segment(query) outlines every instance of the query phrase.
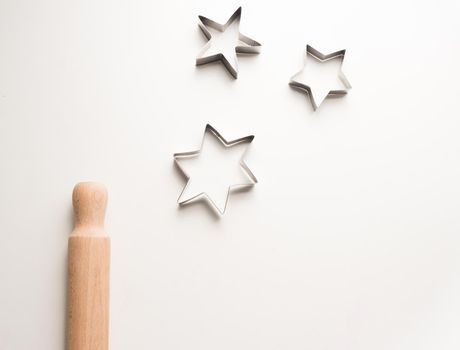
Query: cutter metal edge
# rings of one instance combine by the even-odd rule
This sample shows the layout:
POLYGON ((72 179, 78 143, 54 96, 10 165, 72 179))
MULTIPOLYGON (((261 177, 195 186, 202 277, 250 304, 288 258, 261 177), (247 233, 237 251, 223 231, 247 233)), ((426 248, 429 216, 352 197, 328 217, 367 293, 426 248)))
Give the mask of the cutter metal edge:
MULTIPOLYGON (((204 54, 211 44, 210 39, 211 41, 212 36, 207 27, 210 27, 218 31, 223 32, 230 26, 230 24, 241 17, 242 7, 240 6, 232 15, 225 24, 220 24, 206 17, 200 15, 198 16, 200 21, 199 26, 208 41, 197 56, 204 54)), ((262 45, 258 42, 244 35, 239 32, 239 40, 243 45, 237 45, 235 48, 236 54, 242 53, 243 54, 259 54, 262 45)), ((234 78, 237 79, 238 73, 238 68, 235 69, 228 61, 222 53, 206 57, 196 57, 196 64, 198 66, 217 61, 221 61, 225 67, 234 78)))
POLYGON ((248 150, 246 148, 241 157, 239 163, 244 172, 251 182, 252 183, 236 184, 228 186, 227 194, 223 211, 222 212, 209 195, 205 192, 201 192, 194 196, 184 201, 180 201, 181 196, 187 188, 189 183, 190 177, 180 164, 179 159, 198 157, 202 150, 205 138, 207 133, 211 133, 227 148, 231 147, 237 144, 244 143, 251 143, 255 136, 251 135, 236 139, 228 142, 216 129, 209 124, 207 124, 204 131, 201 144, 199 149, 195 151, 175 153, 173 154, 174 162, 180 171, 186 178, 187 182, 179 196, 177 202, 180 206, 185 205, 201 197, 205 197, 211 205, 220 215, 224 215, 226 210, 231 190, 240 189, 253 187, 259 181, 250 170, 244 161, 244 158, 248 150))
MULTIPOLYGON (((347 94, 349 89, 353 88, 345 76, 342 70, 343 62, 346 50, 345 49, 341 50, 328 54, 323 54, 311 46, 307 44, 306 49, 306 57, 310 56, 319 61, 323 62, 339 57, 341 58, 340 67, 338 75, 345 87, 345 89, 335 90, 330 90, 327 97, 332 96, 343 96, 347 94)), ((299 72, 293 75, 290 79, 289 85, 293 88, 305 92, 309 97, 315 111, 320 106, 322 102, 317 106, 313 96, 312 91, 310 86, 299 82, 293 79, 302 72, 304 68, 302 68, 299 72)))

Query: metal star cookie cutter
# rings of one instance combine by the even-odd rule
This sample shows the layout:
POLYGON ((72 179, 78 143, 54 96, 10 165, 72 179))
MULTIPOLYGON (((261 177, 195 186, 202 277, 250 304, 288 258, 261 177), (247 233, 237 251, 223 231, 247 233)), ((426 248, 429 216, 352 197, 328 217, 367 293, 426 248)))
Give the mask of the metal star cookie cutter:
POLYGON ((289 84, 292 88, 300 90, 306 93, 309 97, 315 111, 319 107, 326 97, 335 96, 342 96, 346 95, 349 89, 351 89, 351 85, 345 76, 342 70, 343 62, 346 50, 345 49, 337 51, 327 55, 323 54, 309 45, 307 45, 306 50, 306 57, 310 56, 320 62, 325 62, 332 59, 340 58, 340 66, 338 76, 340 80, 343 84, 345 88, 344 89, 330 90, 326 96, 317 104, 315 100, 314 95, 310 86, 306 84, 296 80, 296 77, 300 75, 304 71, 305 67, 300 71, 291 77, 289 84))
POLYGON ((247 152, 247 148, 243 153, 240 159, 239 164, 250 183, 245 183, 235 184, 228 186, 225 204, 223 210, 220 210, 218 206, 206 192, 201 192, 190 198, 181 201, 181 196, 187 188, 190 178, 184 169, 180 164, 180 159, 187 159, 199 156, 202 150, 205 138, 207 133, 212 134, 223 146, 227 148, 243 143, 251 143, 255 136, 253 135, 247 136, 230 141, 228 141, 214 128, 209 124, 207 124, 204 131, 201 144, 199 149, 195 151, 177 153, 173 154, 175 164, 186 179, 187 183, 184 187, 179 196, 177 203, 181 206, 185 205, 202 197, 206 199, 213 209, 214 209, 221 215, 225 214, 229 198, 230 192, 240 189, 248 189, 254 186, 258 181, 243 160, 247 152))
MULTIPOLYGON (((211 33, 208 29, 208 27, 223 33, 236 21, 239 23, 241 16, 242 9, 240 6, 228 20, 224 25, 220 24, 210 19, 200 15, 199 18, 200 21, 199 26, 205 36, 209 40, 203 48, 196 59, 196 66, 201 65, 216 61, 221 61, 226 68, 235 79, 237 79, 238 69, 236 60, 235 58, 234 66, 223 53, 217 53, 209 56, 205 56, 206 53, 212 45, 212 37, 211 33)), ((235 47, 235 54, 257 54, 260 52, 261 44, 254 40, 242 34, 238 31, 238 43, 235 47)))

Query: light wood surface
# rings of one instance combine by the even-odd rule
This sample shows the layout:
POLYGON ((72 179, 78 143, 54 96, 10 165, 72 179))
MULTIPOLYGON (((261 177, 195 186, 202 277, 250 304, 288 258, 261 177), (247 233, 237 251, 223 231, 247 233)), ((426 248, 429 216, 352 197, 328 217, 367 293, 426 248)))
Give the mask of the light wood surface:
POLYGON ((75 186, 73 193, 73 203, 75 215, 75 228, 69 237, 68 248, 68 290, 67 313, 67 333, 66 346, 67 350, 108 350, 109 310, 109 276, 110 254, 110 239, 104 231, 104 220, 107 201, 107 191, 103 185, 95 183, 80 183, 75 186))

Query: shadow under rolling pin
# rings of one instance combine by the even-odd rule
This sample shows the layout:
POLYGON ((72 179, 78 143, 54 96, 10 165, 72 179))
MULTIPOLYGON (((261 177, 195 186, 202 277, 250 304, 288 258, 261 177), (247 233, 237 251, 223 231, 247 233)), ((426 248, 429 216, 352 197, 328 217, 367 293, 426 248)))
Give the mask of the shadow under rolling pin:
POLYGON ((104 220, 107 202, 107 189, 101 184, 90 182, 78 183, 73 190, 73 203, 75 218, 75 227, 68 240, 68 280, 67 303, 67 327, 66 350, 108 350, 109 313, 109 277, 110 255, 110 239, 104 231, 104 220))

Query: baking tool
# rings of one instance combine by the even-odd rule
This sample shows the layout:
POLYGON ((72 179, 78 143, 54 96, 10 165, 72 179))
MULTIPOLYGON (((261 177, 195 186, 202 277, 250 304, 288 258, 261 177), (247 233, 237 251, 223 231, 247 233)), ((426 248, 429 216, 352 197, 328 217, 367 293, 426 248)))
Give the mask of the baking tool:
POLYGON ((320 105, 327 96, 342 96, 347 94, 347 90, 351 88, 350 84, 342 71, 342 65, 346 50, 340 50, 327 55, 323 54, 309 45, 306 46, 306 59, 304 68, 292 77, 289 84, 292 88, 300 90, 307 93, 315 111, 320 105), (338 76, 344 87, 343 89, 325 90, 320 92, 311 86, 309 82, 304 80, 301 76, 307 66, 309 58, 315 59, 320 62, 326 62, 326 61, 338 58, 340 61, 340 66, 338 76))
POLYGON ((260 52, 261 44, 254 40, 244 35, 239 32, 239 27, 242 9, 239 7, 224 25, 220 24, 203 16, 199 16, 200 21, 199 26, 202 31, 208 40, 207 44, 203 48, 196 59, 196 65, 201 65, 220 60, 235 79, 236 79, 238 75, 237 54, 241 53, 248 54, 256 54, 260 52), (233 26, 237 26, 236 36, 231 40, 235 43, 233 46, 226 45, 225 49, 219 49, 215 42, 217 38, 216 36, 212 36, 210 29, 223 33, 233 26))
POLYGON ((77 184, 73 191, 73 204, 75 216, 75 227, 68 240, 68 284, 67 319, 67 350, 108 350, 109 309, 109 275, 110 253, 110 239, 104 231, 104 219, 107 201, 107 191, 103 185, 91 182, 77 184))
POLYGON ((228 186, 224 207, 220 208, 205 191, 187 198, 181 198, 187 188, 190 177, 181 165, 179 160, 198 157, 201 153, 206 135, 208 133, 213 136, 223 145, 228 148, 243 143, 251 143, 255 136, 252 135, 236 139, 237 140, 229 141, 225 140, 223 136, 214 128, 207 123, 203 136, 201 145, 199 150, 189 152, 177 153, 173 155, 175 163, 187 180, 187 183, 181 193, 177 201, 179 205, 185 205, 201 197, 207 198, 208 203, 222 215, 224 214, 227 206, 229 195, 232 190, 239 189, 249 188, 255 185, 258 181, 243 160, 247 150, 245 150, 240 160, 239 164, 248 179, 248 183, 235 184, 228 186))

